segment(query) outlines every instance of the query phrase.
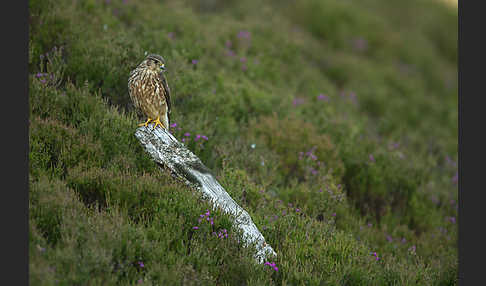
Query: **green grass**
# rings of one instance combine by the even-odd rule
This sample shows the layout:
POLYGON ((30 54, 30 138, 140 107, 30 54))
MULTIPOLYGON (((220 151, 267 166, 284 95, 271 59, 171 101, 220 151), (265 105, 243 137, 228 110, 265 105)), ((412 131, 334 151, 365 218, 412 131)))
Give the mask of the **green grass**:
POLYGON ((32 285, 234 285, 457 285, 457 183, 457 11, 434 0, 392 1, 330 1, 200 1, 48 1, 30 0, 29 63, 29 278, 32 285), (139 121, 127 94, 128 73, 143 59, 146 52, 160 54, 166 59, 173 106, 172 119, 178 126, 171 129, 214 173, 234 200, 248 211, 269 244, 275 249, 278 271, 253 261, 253 249, 242 247, 240 234, 232 228, 231 217, 211 208, 199 195, 157 167, 134 136, 139 121), (197 219, 209 209, 215 225, 197 219), (212 234, 227 229, 229 237, 221 239, 212 234), (208 136, 208 140, 194 140, 197 134, 208 136))

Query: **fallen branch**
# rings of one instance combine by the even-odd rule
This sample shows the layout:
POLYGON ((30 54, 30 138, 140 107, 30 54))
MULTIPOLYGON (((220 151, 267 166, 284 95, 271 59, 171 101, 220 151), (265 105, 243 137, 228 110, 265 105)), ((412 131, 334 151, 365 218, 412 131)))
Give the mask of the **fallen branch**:
POLYGON ((174 177, 181 179, 188 185, 202 194, 203 198, 209 200, 215 208, 219 208, 223 211, 233 216, 234 220, 234 226, 242 231, 244 241, 246 245, 254 243, 257 251, 255 257, 259 263, 263 263, 267 258, 267 256, 277 256, 272 247, 265 243, 265 239, 253 222, 249 214, 235 202, 213 176, 208 168, 202 163, 200 159, 189 150, 165 129, 141 126, 136 130, 135 135, 139 140, 145 149, 159 166, 169 169, 174 177))

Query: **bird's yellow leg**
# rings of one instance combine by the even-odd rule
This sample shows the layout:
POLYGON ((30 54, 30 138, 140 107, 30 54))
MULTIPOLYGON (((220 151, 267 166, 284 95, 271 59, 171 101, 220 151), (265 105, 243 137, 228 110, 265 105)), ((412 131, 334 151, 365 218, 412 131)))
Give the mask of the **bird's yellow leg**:
POLYGON ((138 124, 140 125, 137 126, 148 126, 148 124, 152 121, 154 120, 150 118, 149 117, 145 123, 138 124))
POLYGON ((159 125, 163 128, 165 129, 166 127, 161 123, 160 118, 161 117, 156 117, 158 118, 152 121, 155 123, 153 127, 154 130, 157 126, 158 125, 159 125))

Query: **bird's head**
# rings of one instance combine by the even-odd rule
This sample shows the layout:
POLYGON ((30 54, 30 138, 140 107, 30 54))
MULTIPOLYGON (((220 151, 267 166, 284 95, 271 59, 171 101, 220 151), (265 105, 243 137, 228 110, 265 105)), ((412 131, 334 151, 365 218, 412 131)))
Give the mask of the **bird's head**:
POLYGON ((166 70, 165 65, 165 61, 160 55, 154 54, 148 54, 143 63, 150 69, 157 72, 161 71, 163 72, 166 70))

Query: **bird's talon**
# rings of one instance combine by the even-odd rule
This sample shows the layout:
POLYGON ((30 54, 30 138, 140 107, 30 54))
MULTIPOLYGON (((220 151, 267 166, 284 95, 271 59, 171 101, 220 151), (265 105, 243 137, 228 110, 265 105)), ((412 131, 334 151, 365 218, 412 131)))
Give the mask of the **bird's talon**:
POLYGON ((153 121, 152 119, 148 118, 146 122, 140 124, 137 126, 141 126, 139 127, 143 126, 147 127, 150 122, 153 121))
POLYGON ((161 121, 160 122, 160 118, 158 118, 152 121, 154 122, 153 129, 155 129, 159 124, 162 128, 166 129, 165 128, 161 121))

